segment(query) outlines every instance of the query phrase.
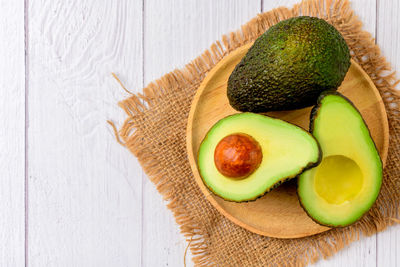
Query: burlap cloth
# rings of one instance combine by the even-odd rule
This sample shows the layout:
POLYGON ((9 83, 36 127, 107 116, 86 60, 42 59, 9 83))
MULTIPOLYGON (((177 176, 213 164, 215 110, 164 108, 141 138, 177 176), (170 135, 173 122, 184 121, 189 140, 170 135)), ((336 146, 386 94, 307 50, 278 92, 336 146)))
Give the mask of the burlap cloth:
POLYGON ((190 245, 194 263, 199 266, 301 266, 332 255, 350 243, 359 238, 360 234, 371 235, 399 222, 400 184, 399 172, 400 168, 400 127, 399 112, 400 94, 394 90, 396 80, 394 74, 388 74, 390 67, 381 54, 380 50, 368 32, 362 31, 362 24, 354 14, 348 1, 313 0, 303 2, 290 9, 282 7, 259 15, 243 26, 238 31, 222 37, 222 41, 216 43, 207 51, 180 70, 176 70, 160 78, 143 89, 143 94, 134 95, 119 103, 129 116, 118 133, 127 147, 138 159, 144 170, 162 195, 169 203, 168 205, 187 240, 193 239, 190 245), (384 170, 384 179, 381 192, 375 205, 362 220, 348 227, 335 229, 317 235, 299 239, 278 239, 261 236, 248 231, 234 224, 223 216, 206 200, 195 181, 187 157, 185 139, 186 125, 192 99, 199 85, 209 70, 226 55, 237 47, 255 40, 261 34, 278 21, 300 15, 317 16, 326 20, 333 25, 341 32, 352 52, 352 56, 371 77, 384 100, 389 120, 390 142, 387 164, 384 170))

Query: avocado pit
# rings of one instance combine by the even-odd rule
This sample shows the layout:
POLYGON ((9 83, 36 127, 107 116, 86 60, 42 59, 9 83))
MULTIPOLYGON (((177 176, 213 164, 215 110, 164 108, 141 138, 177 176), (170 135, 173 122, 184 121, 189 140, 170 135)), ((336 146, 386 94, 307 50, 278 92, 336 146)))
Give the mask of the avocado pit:
POLYGON ((214 159, 215 165, 219 172, 225 176, 231 178, 241 179, 245 178, 254 172, 259 166, 263 157, 261 148, 258 142, 252 137, 246 134, 240 133, 225 136, 217 145, 214 152, 214 159))

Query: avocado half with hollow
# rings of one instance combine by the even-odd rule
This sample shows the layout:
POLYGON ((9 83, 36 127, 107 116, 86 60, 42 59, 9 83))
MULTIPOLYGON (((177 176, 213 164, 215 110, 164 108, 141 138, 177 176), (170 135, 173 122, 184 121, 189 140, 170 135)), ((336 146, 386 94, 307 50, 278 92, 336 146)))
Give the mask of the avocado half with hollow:
POLYGON ((240 113, 221 119, 210 129, 200 146, 198 153, 198 169, 205 185, 213 192, 226 200, 238 202, 254 200, 272 189, 281 183, 296 176, 306 169, 314 166, 319 163, 321 155, 318 144, 313 136, 299 127, 281 120, 253 113, 240 113))
POLYGON ((347 226, 359 220, 373 205, 380 191, 382 180, 382 162, 367 126, 359 112, 349 100, 337 92, 324 92, 320 97, 317 104, 311 112, 311 119, 310 130, 321 146, 323 157, 320 165, 305 172, 298 178, 298 194, 301 205, 312 219, 320 224, 333 227, 347 226))

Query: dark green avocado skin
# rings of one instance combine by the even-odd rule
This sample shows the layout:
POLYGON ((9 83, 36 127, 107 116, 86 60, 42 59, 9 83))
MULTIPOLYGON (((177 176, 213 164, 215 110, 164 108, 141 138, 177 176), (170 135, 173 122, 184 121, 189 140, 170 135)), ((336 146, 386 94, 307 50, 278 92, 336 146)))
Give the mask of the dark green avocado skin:
POLYGON ((339 32, 331 25, 319 18, 303 16, 289 19, 280 22, 273 26, 258 38, 245 56, 235 68, 228 80, 227 95, 231 106, 238 111, 261 112, 297 109, 313 105, 322 91, 329 90, 336 90, 342 82, 350 65, 350 54, 348 46, 339 32))

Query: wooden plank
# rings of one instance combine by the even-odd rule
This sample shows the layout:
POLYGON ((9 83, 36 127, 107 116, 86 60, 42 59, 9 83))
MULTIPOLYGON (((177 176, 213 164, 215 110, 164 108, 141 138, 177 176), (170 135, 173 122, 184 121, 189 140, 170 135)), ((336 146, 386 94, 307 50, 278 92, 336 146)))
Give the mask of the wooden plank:
POLYGON ((275 8, 283 6, 286 7, 290 8, 294 5, 302 1, 297 0, 280 0, 276 1, 262 0, 262 11, 265 12, 266 12, 275 8))
POLYGON ((111 129, 106 123, 107 119, 120 118, 119 125, 126 117, 115 103, 128 96, 110 75, 112 71, 116 72, 129 89, 142 88, 142 1, 97 1, 93 0, 79 1, 40 1, 29 1, 29 127, 29 242, 28 261, 30 266, 141 266, 142 180, 140 166, 128 150, 117 144, 111 129))
POLYGON ((395 267, 400 266, 400 257, 399 253, 400 249, 400 226, 396 225, 377 235, 377 266, 381 267, 395 267))
MULTIPOLYGON (((144 22, 144 51, 145 55, 144 68, 145 84, 178 67, 181 67, 209 47, 211 43, 220 38, 224 34, 237 29, 242 24, 260 12, 260 2, 247 0, 201 1, 195 1, 175 0, 171 1, 155 0, 146 0, 144 8, 145 13, 144 22)), ((143 266, 179 266, 183 264, 183 256, 186 244, 183 238, 179 233, 179 229, 175 222, 171 213, 165 206, 166 204, 155 190, 154 186, 145 178, 143 197, 144 212, 143 217, 143 266)), ((187 262, 191 263, 188 257, 187 262)))
POLYGON ((352 243, 346 248, 340 251, 336 254, 330 258, 326 260, 322 260, 311 266, 318 267, 344 267, 355 266, 372 267, 376 266, 376 236, 374 235, 370 237, 364 237, 360 240, 352 243))
MULTIPOLYGON (((400 19, 399 15, 400 9, 400 3, 397 1, 388 1, 378 0, 377 29, 377 42, 380 46, 386 59, 390 62, 394 70, 400 71, 400 53, 399 49, 400 35, 399 24, 400 26, 400 19)), ((378 266, 391 267, 400 266, 400 226, 396 225, 377 235, 377 262, 378 266)), ((399 84, 396 89, 400 90, 399 84)), ((400 76, 397 75, 398 79, 400 76)))
POLYGON ((0 1, 0 45, 0 107, 0 120, 3 124, 0 128, 0 211, 2 215, 0 221, 0 238, 2 242, 0 249, 0 266, 24 266, 25 226, 24 198, 25 192, 24 188, 25 182, 25 89, 24 14, 24 1, 19 0, 14 2, 6 1, 0 1))
MULTIPOLYGON (((376 266, 376 236, 371 236, 373 237, 364 238, 360 241, 353 243, 347 248, 341 251, 331 258, 327 260, 318 261, 314 266, 352 266, 376 266)), ((376 16, 376 4, 375 0, 369 0, 365 1, 359 0, 352 0, 351 4, 356 13, 364 23, 364 28, 375 36, 376 16)), ((287 0, 273 1, 263 0, 263 10, 266 11, 281 6, 285 6, 290 7, 299 2, 298 0, 287 0)))

